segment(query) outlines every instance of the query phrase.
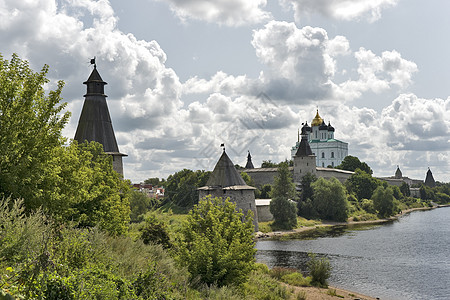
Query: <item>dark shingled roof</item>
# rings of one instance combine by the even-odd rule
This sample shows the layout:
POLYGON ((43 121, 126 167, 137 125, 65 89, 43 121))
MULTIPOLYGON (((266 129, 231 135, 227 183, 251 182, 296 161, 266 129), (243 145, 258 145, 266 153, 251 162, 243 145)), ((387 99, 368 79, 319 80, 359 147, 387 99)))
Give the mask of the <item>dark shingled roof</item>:
POLYGON ((425 185, 431 187, 435 187, 436 184, 434 178, 430 169, 429 168, 426 175, 425 184, 425 185))
POLYGON ((85 99, 74 139, 81 143, 85 141, 95 141, 102 144, 105 152, 119 154, 119 150, 115 136, 106 100, 106 96, 104 93, 104 87, 107 83, 103 81, 96 68, 94 66, 94 69, 86 82, 83 83, 87 85, 87 93, 84 95, 85 99))
POLYGON ((300 144, 295 155, 295 156, 302 157, 313 155, 313 154, 308 141, 307 139, 307 135, 302 132, 302 137, 300 143, 300 144))
POLYGON ((205 186, 214 187, 221 187, 223 188, 231 186, 246 186, 245 182, 237 171, 234 165, 224 150, 221 156, 209 178, 205 186))
POLYGON ((253 162, 252 164, 251 156, 250 152, 248 152, 247 161, 245 168, 248 169, 253 169, 254 167, 253 162))

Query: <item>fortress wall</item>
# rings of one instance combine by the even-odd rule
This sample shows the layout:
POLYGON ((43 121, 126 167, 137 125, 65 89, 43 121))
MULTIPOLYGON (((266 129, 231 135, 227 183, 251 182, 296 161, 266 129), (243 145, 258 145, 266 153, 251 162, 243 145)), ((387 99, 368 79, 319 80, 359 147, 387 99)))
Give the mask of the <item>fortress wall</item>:
POLYGON ((317 168, 316 175, 318 177, 322 177, 326 179, 330 179, 330 178, 334 177, 340 181, 342 183, 343 183, 351 176, 353 172, 344 173, 339 170, 335 169, 328 169, 324 170, 324 168, 317 168))
POLYGON ((273 184, 274 180, 274 178, 277 174, 277 169, 275 168, 268 168, 264 169, 258 168, 260 169, 250 169, 238 170, 241 172, 245 172, 252 178, 255 183, 256 187, 259 188, 264 185, 267 184, 273 184))

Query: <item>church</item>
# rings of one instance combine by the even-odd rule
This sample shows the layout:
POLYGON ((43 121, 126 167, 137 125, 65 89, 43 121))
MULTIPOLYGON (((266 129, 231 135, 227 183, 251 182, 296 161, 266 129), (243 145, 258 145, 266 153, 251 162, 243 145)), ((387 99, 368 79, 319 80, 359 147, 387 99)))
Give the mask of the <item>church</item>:
MULTIPOLYGON (((307 140, 313 153, 316 157, 316 166, 321 167, 337 167, 348 154, 348 143, 338 140, 334 138, 335 129, 329 122, 327 126, 325 121, 321 118, 317 110, 315 118, 311 121, 311 126, 308 125, 308 122, 304 123, 302 129, 307 135, 307 140)), ((300 134, 299 132, 297 142, 291 149, 291 156, 294 158, 300 144, 300 134)))

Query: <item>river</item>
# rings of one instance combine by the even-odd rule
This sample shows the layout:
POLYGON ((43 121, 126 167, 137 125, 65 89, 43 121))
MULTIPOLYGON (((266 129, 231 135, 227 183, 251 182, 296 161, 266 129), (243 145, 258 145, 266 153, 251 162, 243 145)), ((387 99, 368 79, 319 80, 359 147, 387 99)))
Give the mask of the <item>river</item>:
POLYGON ((256 261, 265 263, 270 267, 279 266, 295 268, 305 272, 309 252, 328 257, 333 269, 329 283, 334 286, 358 292, 382 299, 450 299, 450 206, 426 211, 416 211, 401 217, 396 221, 382 225, 359 227, 338 228, 320 237, 312 239, 264 240, 257 241, 256 246, 257 250, 256 261))

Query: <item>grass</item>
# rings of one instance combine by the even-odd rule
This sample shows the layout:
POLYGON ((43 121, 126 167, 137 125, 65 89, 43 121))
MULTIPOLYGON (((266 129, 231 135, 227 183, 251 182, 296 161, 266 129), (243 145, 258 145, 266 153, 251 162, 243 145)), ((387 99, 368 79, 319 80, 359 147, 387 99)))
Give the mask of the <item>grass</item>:
MULTIPOLYGON (((260 222, 258 223, 259 227, 259 231, 266 233, 276 231, 282 231, 283 229, 276 226, 273 221, 269 221, 267 222, 260 222)), ((295 228, 307 227, 311 227, 322 224, 322 222, 318 220, 311 220, 301 217, 297 217, 297 227, 295 228)))
POLYGON ((341 298, 345 298, 344 296, 340 295, 337 294, 336 289, 328 289, 327 294, 333 296, 341 298))

